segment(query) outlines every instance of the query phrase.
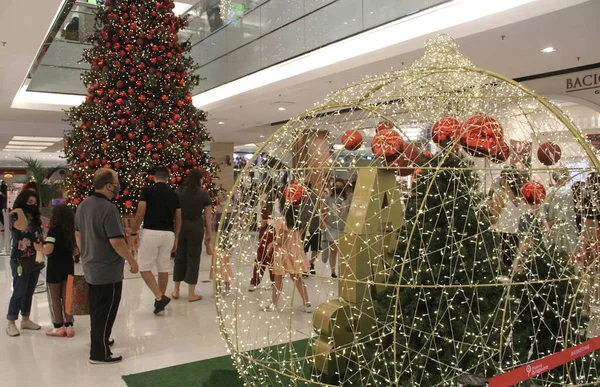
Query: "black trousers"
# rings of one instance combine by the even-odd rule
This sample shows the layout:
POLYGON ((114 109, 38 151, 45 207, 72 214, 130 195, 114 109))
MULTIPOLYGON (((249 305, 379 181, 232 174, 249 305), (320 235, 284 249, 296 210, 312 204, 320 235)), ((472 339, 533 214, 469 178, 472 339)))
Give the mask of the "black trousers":
POLYGON ((519 250, 520 243, 520 239, 518 235, 510 233, 506 233, 500 232, 501 242, 501 258, 505 266, 510 270, 519 250))
POLYGON ((90 334, 91 342, 90 359, 99 361, 109 358, 112 354, 109 346, 109 342, 119 306, 122 292, 122 281, 113 284, 97 285, 89 285, 90 289, 90 308, 91 330, 90 334))
POLYGON ((197 220, 183 220, 178 242, 178 245, 175 260, 173 276, 173 281, 178 282, 184 281, 189 284, 197 284, 198 280, 200 260, 204 235, 204 230, 203 219, 197 220))

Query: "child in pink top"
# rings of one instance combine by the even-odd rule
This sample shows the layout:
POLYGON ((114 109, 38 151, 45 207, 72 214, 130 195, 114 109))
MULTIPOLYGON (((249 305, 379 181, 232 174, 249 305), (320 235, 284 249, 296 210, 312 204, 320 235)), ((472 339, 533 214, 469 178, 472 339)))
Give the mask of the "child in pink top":
POLYGON ((282 219, 276 219, 275 226, 276 234, 273 242, 268 248, 273 250, 273 260, 271 266, 272 273, 274 274, 274 283, 271 303, 260 310, 266 311, 277 311, 276 307, 279 296, 282 290, 282 284, 283 276, 287 273, 294 282, 299 293, 303 301, 304 309, 307 313, 312 313, 311 306, 308 296, 306 287, 302 279, 301 275, 309 270, 310 264, 305 254, 301 236, 296 225, 293 208, 290 207, 285 210, 285 221, 282 219))

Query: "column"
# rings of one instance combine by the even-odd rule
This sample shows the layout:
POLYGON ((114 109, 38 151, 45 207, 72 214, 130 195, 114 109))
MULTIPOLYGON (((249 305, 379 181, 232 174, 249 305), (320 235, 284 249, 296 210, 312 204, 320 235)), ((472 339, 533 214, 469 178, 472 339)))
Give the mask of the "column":
POLYGON ((222 185, 225 190, 229 192, 233 187, 234 181, 233 158, 234 146, 233 142, 216 142, 210 144, 210 155, 220 167, 219 178, 215 182, 217 186, 222 185))

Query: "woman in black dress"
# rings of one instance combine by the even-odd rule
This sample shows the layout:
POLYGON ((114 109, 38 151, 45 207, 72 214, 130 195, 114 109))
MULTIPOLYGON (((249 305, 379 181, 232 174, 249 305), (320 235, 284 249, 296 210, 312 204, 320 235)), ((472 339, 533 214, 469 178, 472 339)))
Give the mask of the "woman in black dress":
POLYGON ((52 215, 47 236, 44 243, 43 253, 48 256, 47 276, 46 280, 51 300, 51 305, 55 321, 54 320, 54 329, 50 329, 45 333, 49 336, 68 337, 73 337, 75 333, 73 326, 73 316, 68 314, 65 309, 66 291, 67 277, 74 274, 74 264, 73 257, 76 251, 73 210, 64 204, 53 208, 52 215))

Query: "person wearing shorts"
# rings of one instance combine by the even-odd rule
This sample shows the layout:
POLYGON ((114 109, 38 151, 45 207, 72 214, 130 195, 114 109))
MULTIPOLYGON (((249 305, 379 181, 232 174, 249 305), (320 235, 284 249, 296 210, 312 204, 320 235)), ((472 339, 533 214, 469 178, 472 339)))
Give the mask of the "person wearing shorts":
POLYGON ((144 189, 141 195, 134 223, 132 235, 136 235, 143 220, 143 229, 141 233, 138 254, 139 269, 146 284, 155 296, 154 315, 162 312, 172 299, 165 295, 168 283, 171 255, 177 248, 177 242, 181 227, 181 209, 178 195, 167 185, 169 174, 166 168, 157 168, 155 172, 155 184, 144 189), (151 270, 156 266, 158 274, 158 284, 151 270))

